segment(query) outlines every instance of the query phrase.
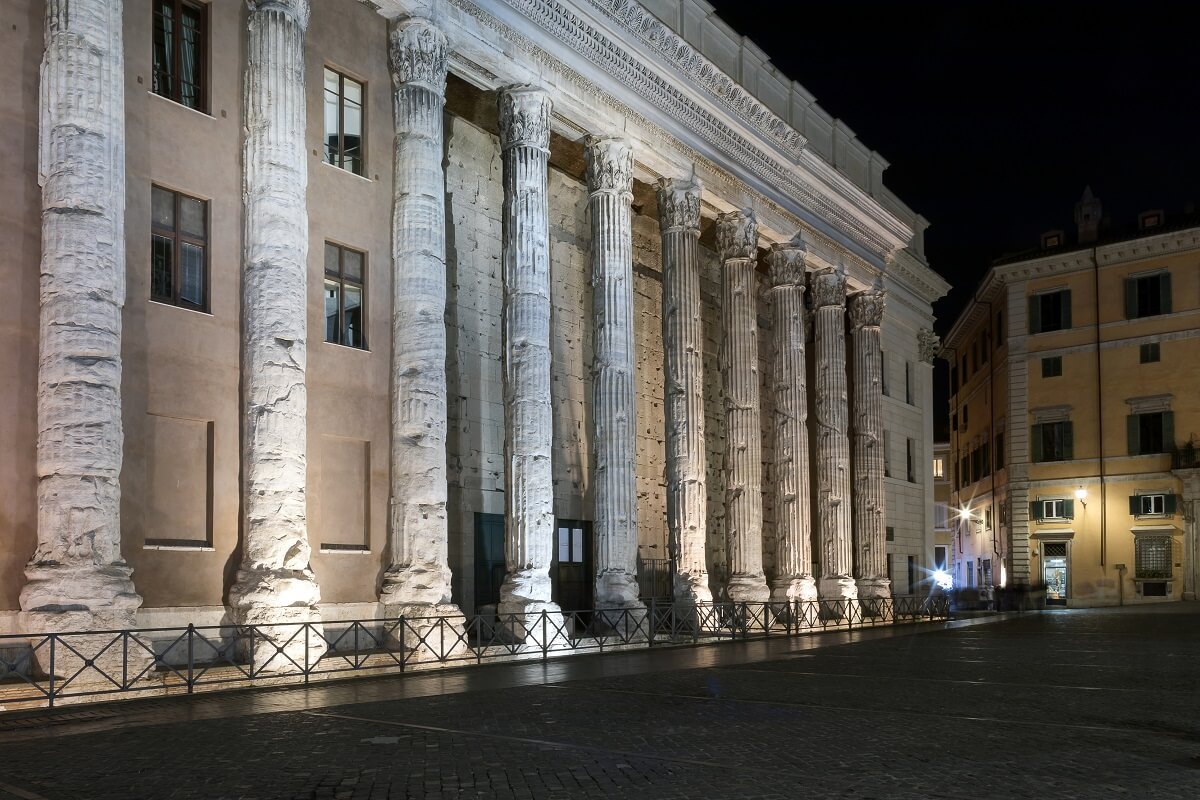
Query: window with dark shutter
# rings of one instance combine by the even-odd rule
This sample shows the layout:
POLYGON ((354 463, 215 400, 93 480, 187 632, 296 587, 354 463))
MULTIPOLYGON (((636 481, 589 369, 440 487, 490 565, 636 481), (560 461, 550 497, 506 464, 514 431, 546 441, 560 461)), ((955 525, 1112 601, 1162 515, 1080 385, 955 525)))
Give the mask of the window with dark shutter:
POLYGON ((1125 279, 1125 305, 1126 317, 1131 319, 1170 313, 1172 308, 1171 287, 1171 276, 1167 270, 1155 274, 1130 276, 1125 279))
POLYGON ((1174 443, 1173 412, 1165 411, 1127 415, 1127 434, 1128 454, 1133 455, 1143 455, 1165 453, 1174 443))

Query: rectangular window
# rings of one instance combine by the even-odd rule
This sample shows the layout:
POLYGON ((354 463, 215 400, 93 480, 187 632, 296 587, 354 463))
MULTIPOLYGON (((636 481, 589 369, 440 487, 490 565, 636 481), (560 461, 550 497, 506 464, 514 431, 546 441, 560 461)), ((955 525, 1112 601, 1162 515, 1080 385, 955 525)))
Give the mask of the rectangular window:
POLYGON ((905 391, 906 403, 911 405, 914 404, 914 397, 912 375, 912 363, 905 361, 905 391))
POLYGON ((324 252, 325 278, 324 282, 325 302, 325 341, 361 349, 367 349, 365 310, 366 257, 364 253, 326 242, 324 252))
POLYGON ((1046 357, 1041 359, 1041 373, 1043 378, 1057 377, 1062 375, 1062 359, 1059 355, 1054 357, 1046 357))
POLYGON ((962 376, 963 385, 965 386, 969 378, 968 361, 967 355, 964 354, 961 358, 961 363, 960 368, 962 376))
POLYGON ((1149 275, 1127 277, 1124 281, 1126 317, 1132 319, 1171 313, 1172 307, 1170 272, 1165 271, 1149 275))
POLYGON ((364 84, 326 67, 324 73, 324 109, 325 159, 328 163, 358 175, 364 175, 365 136, 364 113, 364 84))
POLYGON ((1169 580, 1172 576, 1172 545, 1170 536, 1138 536, 1135 540, 1135 569, 1136 577, 1153 579, 1157 578, 1169 580))
POLYGON ((974 564, 973 560, 966 560, 966 570, 968 586, 972 587, 975 585, 974 564))
POLYGON ((893 570, 893 558, 891 553, 886 553, 886 562, 887 576, 889 580, 893 582, 894 587, 893 570))
POLYGON ((1157 454, 1166 452, 1174 443, 1173 412, 1166 411, 1128 415, 1127 422, 1128 451, 1130 455, 1157 454))
POLYGON ((1057 498, 1055 499, 1038 499, 1031 503, 1031 513, 1036 521, 1073 519, 1074 500, 1057 498))
POLYGON ((937 502, 935 506, 934 525, 935 529, 942 530, 948 529, 949 525, 949 517, 947 504, 943 502, 937 502))
POLYGON ((980 457, 981 477, 987 477, 991 471, 991 466, 989 450, 989 446, 987 442, 985 442, 980 446, 981 455, 980 457))
POLYGON ((917 589, 915 557, 911 555, 907 556, 908 577, 908 594, 915 594, 917 589))
POLYGON ((957 394, 958 390, 958 371, 956 366, 952 365, 950 368, 951 395, 957 394))
POLYGON ((208 311, 208 202, 156 186, 152 186, 151 300, 201 311, 208 311))
POLYGON ((207 5, 183 0, 153 0, 153 47, 152 92, 199 111, 207 112, 206 82, 205 77, 207 57, 207 5))
POLYGON ((997 347, 1003 346, 1005 339, 1003 324, 1003 311, 998 311, 996 317, 996 328, 995 335, 997 347))
POLYGON ((916 483, 916 478, 915 465, 917 461, 915 451, 915 442, 911 437, 906 440, 906 469, 907 481, 911 483, 916 483))
POLYGON ((951 418, 951 428, 954 432, 958 430, 958 417, 957 412, 953 412, 951 418))
POLYGON ((935 569, 943 571, 947 570, 948 556, 948 549, 946 545, 935 545, 934 550, 934 563, 935 569))
POLYGON ((1029 329, 1031 334, 1069 329, 1071 325, 1071 291, 1066 289, 1034 295, 1029 298, 1029 329))
POLYGON ((969 456, 964 454, 961 459, 960 464, 960 474, 963 486, 969 485, 972 482, 971 479, 969 464, 969 456))
POLYGON ((933 476, 935 479, 942 480, 945 476, 945 461, 943 457, 938 457, 933 459, 933 476))
POLYGON ((1070 421, 1055 422, 1036 424, 1032 426, 1031 444, 1032 448, 1032 459, 1035 463, 1044 462, 1072 460, 1073 456, 1073 427, 1070 421))
POLYGON ((968 406, 965 402, 961 410, 961 422, 964 430, 966 430, 968 423, 968 406))
POLYGON ((1172 516, 1176 513, 1177 501, 1175 494, 1156 493, 1158 494, 1141 494, 1131 495, 1129 499, 1129 510, 1131 515, 1139 517, 1144 516, 1172 516))
POLYGON ((886 541, 894 541, 895 537, 895 528, 892 526, 885 526, 885 535, 886 541))
POLYGON ((1139 354, 1140 364, 1160 362, 1160 345, 1158 342, 1141 344, 1139 354))

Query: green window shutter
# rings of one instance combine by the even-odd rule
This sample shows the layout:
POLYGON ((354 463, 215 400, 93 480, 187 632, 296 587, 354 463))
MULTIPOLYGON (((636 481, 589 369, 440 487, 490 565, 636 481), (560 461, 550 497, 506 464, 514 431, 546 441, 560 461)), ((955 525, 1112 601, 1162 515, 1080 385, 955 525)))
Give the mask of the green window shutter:
POLYGON ((1174 493, 1165 495, 1164 500, 1164 510, 1167 515, 1174 515, 1177 510, 1177 497, 1174 493))
POLYGON ((1173 417, 1173 412, 1165 410, 1162 414, 1162 435, 1164 451, 1171 452, 1175 447, 1175 439, 1173 417))
POLYGON ((1034 295, 1028 298, 1029 314, 1029 332, 1033 334, 1041 332, 1041 314, 1040 295, 1034 295))
POLYGON ((1064 517, 1068 519, 1074 519, 1074 499, 1068 499, 1064 501, 1064 517))
POLYGON ((1140 454, 1140 441, 1139 416, 1135 414, 1127 415, 1127 433, 1128 455, 1136 455, 1140 454))
POLYGON ((1030 501, 1030 517, 1037 521, 1041 521, 1041 503, 1037 501, 1030 501))
POLYGON ((1031 438, 1032 460, 1035 463, 1043 461, 1042 425, 1036 424, 1031 427, 1031 438))
POLYGON ((1129 512, 1131 516, 1136 516, 1140 514, 1141 507, 1140 506, 1140 496, 1136 495, 1129 496, 1129 512))
POLYGON ((1124 281, 1125 293, 1125 315, 1127 319, 1134 319, 1137 315, 1137 283, 1136 279, 1127 277, 1124 281))
POLYGON ((1172 299, 1171 294, 1171 276, 1169 272, 1163 272, 1159 279, 1161 313, 1171 313, 1172 309, 1171 303, 1172 299))
POLYGON ((1069 421, 1061 423, 1062 427, 1063 443, 1062 454, 1063 460, 1070 460, 1074 458, 1073 451, 1073 423, 1069 421))
POLYGON ((1061 293, 1061 300, 1062 308, 1061 312, 1062 326, 1064 330, 1072 327, 1071 306, 1071 290, 1063 290, 1061 293))

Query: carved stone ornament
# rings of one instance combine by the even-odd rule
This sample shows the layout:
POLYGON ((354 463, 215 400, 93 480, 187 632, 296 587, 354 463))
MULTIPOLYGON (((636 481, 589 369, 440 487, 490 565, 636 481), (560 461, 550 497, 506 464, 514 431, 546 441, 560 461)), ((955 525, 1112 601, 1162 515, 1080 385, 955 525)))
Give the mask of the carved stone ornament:
POLYGON ((809 280, 813 308, 818 308, 826 306, 842 306, 845 302, 846 277, 842 270, 826 269, 819 272, 811 274, 809 280))
POLYGON ((885 306, 886 292, 880 289, 872 289, 857 294, 850 298, 848 308, 851 324, 853 328, 868 327, 877 327, 881 324, 885 306))
POLYGON ((498 114, 502 149, 525 146, 549 152, 550 115, 552 105, 548 92, 532 86, 524 85, 505 88, 498 94, 498 114))
POLYGON ((718 216, 716 235, 721 261, 727 261, 733 259, 756 259, 758 240, 756 218, 751 210, 723 213, 718 216))
POLYGON ((686 180, 666 178, 661 178, 658 183, 657 197, 661 228, 664 232, 673 229, 681 228, 698 231, 700 224, 700 197, 702 190, 701 184, 694 179, 686 180))
POLYGON ((443 33, 429 21, 418 18, 406 18, 397 22, 390 31, 389 44, 389 56, 393 85, 398 88, 409 83, 422 86, 439 95, 444 94, 447 71, 447 42, 443 33))
POLYGON ((302 29, 306 29, 309 21, 310 13, 310 0, 247 0, 248 9, 250 13, 263 13, 274 12, 293 19, 302 29))
POLYGON ((930 328, 921 328, 917 335, 920 360, 924 362, 932 364, 937 354, 941 347, 940 339, 930 328))
POLYGON ((586 179, 590 192, 614 192, 626 194, 632 197, 633 147, 629 141, 619 137, 607 136, 589 136, 585 143, 586 179))
POLYGON ((772 287, 790 285, 797 285, 803 288, 805 276, 805 262, 807 254, 807 249, 800 232, 799 232, 788 242, 772 244, 769 257, 770 269, 770 279, 772 287))

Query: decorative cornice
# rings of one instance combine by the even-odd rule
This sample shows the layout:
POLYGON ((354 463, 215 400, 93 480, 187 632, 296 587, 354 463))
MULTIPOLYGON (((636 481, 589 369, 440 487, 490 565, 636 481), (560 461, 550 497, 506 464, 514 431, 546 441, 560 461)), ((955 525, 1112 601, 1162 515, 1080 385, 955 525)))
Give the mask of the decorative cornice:
POLYGON ((807 254, 807 249, 799 231, 790 241, 772 244, 769 257, 769 267, 770 283, 772 287, 791 286, 798 286, 803 290, 805 278, 805 265, 807 254))
POLYGON ((657 197, 661 230, 665 232, 675 229, 684 229, 698 233, 700 224, 700 199, 702 191, 702 185, 694 178, 689 180, 661 178, 658 183, 657 197))
POLYGON ((639 37, 651 50, 659 53, 680 72, 696 84, 705 89, 716 102, 743 119, 796 160, 807 143, 803 136, 704 56, 691 45, 638 3, 630 0, 587 0, 612 20, 639 37))
POLYGON ((291 19, 301 30, 307 30, 310 14, 310 7, 309 0, 247 0, 247 6, 250 14, 260 14, 274 12, 291 19))
POLYGON ((755 216, 751 210, 722 213, 717 217, 716 228, 716 235, 721 262, 737 259, 755 259, 757 255, 758 236, 755 216))
POLYGON ((614 192, 623 194, 632 200, 633 162, 633 147, 627 139, 611 136, 588 136, 585 142, 586 179, 589 192, 614 192))
POLYGON ((846 279, 844 271, 840 269, 826 269, 819 272, 810 273, 809 278, 810 293, 813 309, 830 306, 844 306, 846 298, 846 279))
POLYGON ((872 289, 854 294, 848 301, 848 311, 852 328, 877 327, 881 325, 886 303, 886 292, 879 289, 872 289))
POLYGON ((398 21, 392 26, 389 36, 389 59, 393 86, 397 88, 406 85, 420 86, 440 96, 445 92, 447 68, 447 41, 443 33, 428 20, 410 17, 398 21))
POLYGON ((498 110, 501 145, 503 149, 524 146, 549 151, 550 116, 552 104, 548 93, 541 89, 530 86, 513 86, 498 93, 498 110))
POLYGON ((921 361, 932 364, 940 349, 941 345, 938 337, 930 328, 920 328, 917 335, 919 356, 921 361))

